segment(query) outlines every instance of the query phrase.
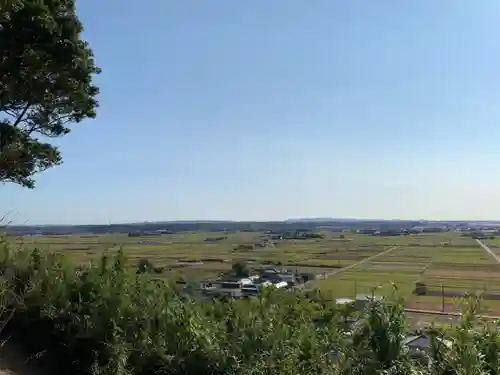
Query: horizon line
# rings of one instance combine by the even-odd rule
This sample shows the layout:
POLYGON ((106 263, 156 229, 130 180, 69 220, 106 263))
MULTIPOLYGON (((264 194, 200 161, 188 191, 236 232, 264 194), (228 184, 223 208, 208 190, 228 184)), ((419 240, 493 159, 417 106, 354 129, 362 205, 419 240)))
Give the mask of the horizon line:
POLYGON ((145 221, 102 223, 72 224, 7 224, 2 227, 40 227, 69 226, 73 227, 82 226, 101 226, 124 225, 153 224, 166 224, 189 223, 280 223, 304 221, 330 222, 341 221, 383 221, 390 222, 401 221, 440 222, 467 222, 500 223, 500 219, 429 219, 421 218, 417 219, 385 218, 345 218, 341 217, 337 218, 331 217, 318 218, 314 217, 298 217, 279 220, 243 220, 221 219, 210 219, 188 220, 190 219, 145 221))

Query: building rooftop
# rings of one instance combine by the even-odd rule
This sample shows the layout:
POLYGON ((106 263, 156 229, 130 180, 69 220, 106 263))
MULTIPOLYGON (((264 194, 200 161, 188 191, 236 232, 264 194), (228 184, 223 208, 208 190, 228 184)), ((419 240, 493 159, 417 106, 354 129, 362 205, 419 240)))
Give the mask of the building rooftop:
POLYGON ((383 298, 380 296, 369 294, 357 294, 356 296, 356 300, 369 300, 373 299, 376 300, 380 300, 383 298))
MULTIPOLYGON (((413 335, 409 336, 404 340, 404 344, 408 346, 413 349, 417 349, 424 350, 430 348, 431 342, 430 343, 430 338, 428 335, 424 334, 419 334, 421 335, 413 335)), ((446 346, 449 347, 451 346, 451 341, 447 340, 437 337, 436 339, 446 346)))
POLYGON ((245 283, 251 283, 252 281, 252 280, 248 278, 236 277, 225 277, 218 280, 217 281, 218 283, 225 282, 232 282, 236 283, 240 282, 245 283))
POLYGON ((352 299, 348 298, 337 298, 336 301, 337 304, 346 304, 353 303, 356 302, 352 299))

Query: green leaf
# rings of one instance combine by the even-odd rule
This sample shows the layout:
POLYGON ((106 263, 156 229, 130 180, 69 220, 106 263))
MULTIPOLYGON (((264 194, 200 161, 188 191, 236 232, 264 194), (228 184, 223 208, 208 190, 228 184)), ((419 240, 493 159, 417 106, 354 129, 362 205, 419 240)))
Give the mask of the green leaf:
POLYGON ((70 132, 68 125, 96 116, 98 87, 93 84, 93 76, 100 73, 100 69, 96 66, 92 52, 87 43, 79 38, 83 27, 76 14, 74 0, 51 0, 39 1, 17 0, 9 1, 1 0, 0 6, 0 181, 16 183, 30 188, 34 187, 34 174, 60 164, 62 159, 58 149, 47 140, 63 136, 70 132))

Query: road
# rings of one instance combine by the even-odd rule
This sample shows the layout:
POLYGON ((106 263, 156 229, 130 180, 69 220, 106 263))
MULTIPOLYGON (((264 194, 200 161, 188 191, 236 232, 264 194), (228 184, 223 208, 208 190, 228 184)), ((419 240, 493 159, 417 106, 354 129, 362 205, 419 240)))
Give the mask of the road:
POLYGON ((476 239, 476 242, 487 252, 500 264, 500 257, 495 254, 490 248, 481 241, 478 239, 476 239))
MULTIPOLYGON (((342 268, 329 272, 320 275, 325 275, 325 278, 330 278, 328 277, 334 276, 338 274, 352 269, 363 264, 371 261, 376 258, 380 257, 389 253, 399 247, 397 246, 393 246, 380 253, 374 255, 364 259, 358 262, 342 268)), ((302 285, 301 289, 302 288, 306 288, 307 284, 311 284, 316 280, 311 280, 302 285)))

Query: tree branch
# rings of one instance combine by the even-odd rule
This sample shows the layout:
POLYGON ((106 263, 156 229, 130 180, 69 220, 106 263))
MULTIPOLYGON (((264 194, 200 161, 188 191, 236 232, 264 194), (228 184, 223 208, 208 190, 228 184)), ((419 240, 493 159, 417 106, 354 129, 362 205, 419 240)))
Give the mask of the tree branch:
POLYGON ((66 114, 68 115, 63 115, 59 118, 51 121, 46 125, 42 126, 38 123, 31 124, 33 125, 24 131, 30 137, 32 133, 37 132, 47 137, 52 138, 56 138, 62 135, 62 134, 51 135, 50 132, 51 128, 58 122, 62 123, 60 125, 64 126, 65 124, 71 120, 72 114, 66 114), (48 128, 46 127, 50 128, 44 130, 44 128, 48 128))
POLYGON ((12 126, 17 127, 22 120, 23 118, 26 114, 28 110, 31 105, 30 103, 27 103, 25 107, 12 126))

